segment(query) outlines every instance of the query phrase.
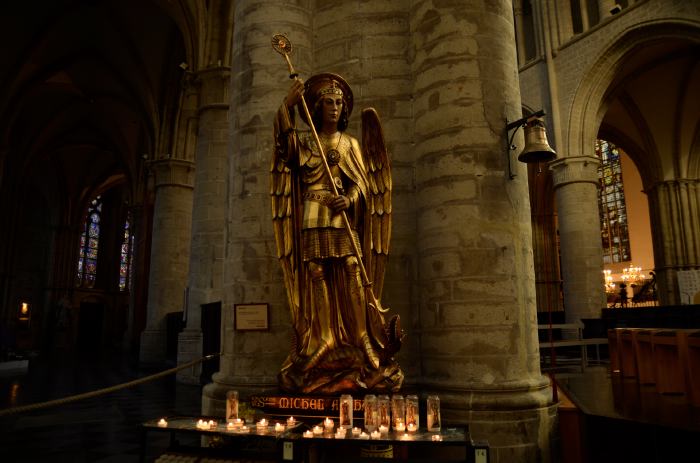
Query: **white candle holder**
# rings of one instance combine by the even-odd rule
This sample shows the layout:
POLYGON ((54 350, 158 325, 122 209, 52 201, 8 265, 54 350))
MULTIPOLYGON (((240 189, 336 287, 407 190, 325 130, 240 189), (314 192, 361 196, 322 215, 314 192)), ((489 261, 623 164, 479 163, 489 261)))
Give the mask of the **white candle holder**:
POLYGON ((353 425, 353 414, 354 402, 352 396, 348 394, 345 394, 340 396, 339 403, 339 427, 347 429, 351 429, 353 425))
POLYGON ((230 421, 231 420, 238 418, 239 406, 239 398, 238 391, 234 390, 227 391, 226 406, 226 420, 230 421))
POLYGON ((439 432, 441 428, 441 423, 440 400, 437 395, 431 395, 427 397, 426 411, 427 415, 427 427, 428 431, 433 432, 439 432))
POLYGON ((419 400, 417 395, 407 395, 405 399, 405 423, 410 432, 410 425, 413 424, 414 426, 414 432, 417 431, 420 425, 419 406, 419 400))

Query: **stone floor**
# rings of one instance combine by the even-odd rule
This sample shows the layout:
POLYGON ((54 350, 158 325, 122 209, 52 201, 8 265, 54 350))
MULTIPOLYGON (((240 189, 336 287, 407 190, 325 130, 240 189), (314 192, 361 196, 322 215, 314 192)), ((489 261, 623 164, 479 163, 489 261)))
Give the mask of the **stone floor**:
MULTIPOLYGON (((137 369, 133 361, 120 357, 79 361, 57 356, 51 359, 32 358, 27 374, 0 377, 0 449, 2 462, 139 462, 141 447, 139 424, 155 417, 176 414, 198 415, 201 407, 201 386, 176 384, 173 375, 101 396, 21 413, 3 414, 3 409, 45 402, 97 390, 142 378, 156 372, 137 369)), ((147 461, 153 461, 163 453, 169 443, 166 436, 153 436, 149 440, 144 453, 147 461)))
MULTIPOLYGON (((202 386, 177 384, 172 375, 97 397, 19 413, 7 413, 8 409, 67 397, 121 384, 156 373, 138 368, 135 360, 119 357, 77 361, 63 355, 52 359, 32 358, 26 374, 0 375, 0 462, 138 462, 142 451, 147 462, 202 461, 206 459, 169 452, 168 434, 150 433, 146 445, 142 447, 140 423, 161 417, 175 415, 199 416, 202 386)), ((558 373, 555 379, 583 413, 585 458, 579 461, 595 463, 619 462, 653 463, 697 461, 696 445, 700 440, 700 409, 691 407, 682 395, 662 395, 655 392, 653 386, 637 384, 635 380, 612 375, 606 365, 586 368, 584 372, 558 373)), ((193 436, 190 442, 183 438, 181 444, 198 445, 198 439, 193 436)), ((208 461, 232 461, 222 459, 208 461)))

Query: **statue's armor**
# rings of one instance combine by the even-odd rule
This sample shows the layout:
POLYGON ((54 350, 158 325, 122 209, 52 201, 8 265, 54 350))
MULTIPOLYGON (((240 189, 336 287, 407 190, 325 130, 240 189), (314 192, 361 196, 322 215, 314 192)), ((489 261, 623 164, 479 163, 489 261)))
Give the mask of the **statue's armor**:
MULTIPOLYGON (((347 194, 345 188, 348 181, 341 168, 341 162, 329 166, 334 180, 329 179, 322 161, 320 152, 315 141, 308 136, 301 136, 302 151, 300 155, 303 208, 302 227, 303 247, 302 258, 306 261, 331 257, 343 257, 355 254, 343 222, 342 215, 334 212, 330 205, 335 196, 330 182, 334 181, 339 194, 347 194)), ((324 152, 334 149, 339 153, 341 159, 349 155, 352 148, 349 136, 341 135, 336 145, 324 146, 324 152)), ((360 249, 357 233, 353 230, 353 236, 356 242, 358 250, 360 249)))

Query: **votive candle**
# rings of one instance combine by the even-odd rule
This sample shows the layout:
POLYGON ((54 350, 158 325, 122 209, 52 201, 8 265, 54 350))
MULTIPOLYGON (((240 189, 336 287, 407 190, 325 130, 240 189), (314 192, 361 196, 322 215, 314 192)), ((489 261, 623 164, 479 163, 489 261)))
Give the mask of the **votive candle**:
POLYGON ((163 418, 162 418, 158 421, 157 425, 160 427, 167 427, 168 425, 167 421, 163 418))
POLYGON ((314 435, 312 431, 310 430, 308 430, 304 432, 303 435, 304 438, 310 438, 314 437, 314 435))
POLYGON ((379 431, 375 430, 376 431, 372 431, 370 437, 371 435, 371 439, 379 439, 381 437, 381 433, 379 431))

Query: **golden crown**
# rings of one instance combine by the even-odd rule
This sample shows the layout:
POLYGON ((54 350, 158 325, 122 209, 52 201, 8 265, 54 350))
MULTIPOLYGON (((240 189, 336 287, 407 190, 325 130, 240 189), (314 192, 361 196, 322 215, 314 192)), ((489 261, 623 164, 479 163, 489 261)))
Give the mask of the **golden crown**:
POLYGON ((330 86, 326 87, 319 91, 318 95, 319 97, 328 94, 343 95, 343 94, 342 90, 338 87, 336 86, 336 82, 332 80, 330 86))

